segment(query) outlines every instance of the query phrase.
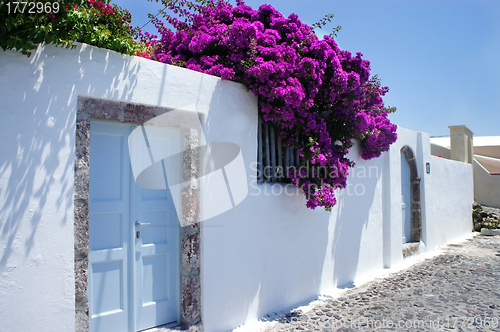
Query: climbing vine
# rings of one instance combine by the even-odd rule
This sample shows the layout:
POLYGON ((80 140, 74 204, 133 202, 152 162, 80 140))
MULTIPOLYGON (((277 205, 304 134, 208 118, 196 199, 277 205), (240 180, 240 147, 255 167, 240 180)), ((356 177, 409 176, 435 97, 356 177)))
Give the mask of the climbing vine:
POLYGON ((269 4, 255 9, 238 0, 234 6, 225 0, 161 0, 166 9, 161 11, 166 22, 150 16, 159 33, 160 38, 131 27, 131 15, 124 9, 99 0, 59 0, 57 12, 53 6, 46 6, 43 11, 33 14, 16 12, 4 1, 0 3, 0 18, 6 27, 0 31, 0 45, 4 50, 14 49, 28 55, 41 42, 70 47, 76 41, 133 55, 137 55, 242 83, 258 97, 260 115, 273 127, 285 145, 297 147, 302 158, 302 166, 324 168, 324 172, 292 171, 288 174, 296 186, 302 188, 309 208, 323 207, 329 211, 336 203, 335 190, 345 188, 349 169, 355 164, 346 157, 355 140, 360 140, 363 160, 378 157, 396 140, 396 126, 389 121, 388 114, 396 109, 386 107, 382 98, 388 91, 376 76, 370 76, 370 62, 359 53, 354 54, 339 48, 334 38, 340 27, 335 28, 332 34, 320 40, 312 29, 322 27, 334 17, 330 14, 312 27, 304 24, 295 13, 285 17, 269 4))
MULTIPOLYGON (((237 0, 235 7, 226 1, 205 0, 196 2, 184 0, 163 0, 166 9, 162 13, 165 21, 152 17, 160 35, 159 41, 149 36, 143 36, 147 41, 156 43, 152 59, 242 83, 258 97, 260 115, 276 129, 284 145, 298 147, 303 166, 322 167, 327 171, 318 173, 289 171, 294 184, 302 188, 309 208, 323 207, 328 211, 336 204, 335 189, 346 187, 348 171, 355 164, 346 157, 356 138, 361 142, 363 160, 380 156, 396 139, 396 126, 388 120, 388 113, 395 110, 385 107, 382 98, 388 91, 376 76, 370 78, 370 62, 362 58, 362 54, 341 50, 331 35, 320 39, 313 33, 313 28, 301 22, 295 13, 285 17, 270 5, 262 5, 256 10, 237 0)), ((320 21, 317 27, 324 25, 325 21, 320 21)), ((324 20, 329 20, 333 17, 327 15, 324 20)))

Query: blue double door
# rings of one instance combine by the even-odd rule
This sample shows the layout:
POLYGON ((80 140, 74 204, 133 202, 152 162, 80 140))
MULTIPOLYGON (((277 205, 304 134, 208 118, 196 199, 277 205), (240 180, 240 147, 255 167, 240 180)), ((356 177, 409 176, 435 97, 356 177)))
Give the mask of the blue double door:
MULTIPOLYGON (((179 316, 179 225, 171 195, 169 190, 151 190, 138 187, 135 183, 131 169, 128 146, 128 137, 134 126, 108 122, 92 121, 90 133, 89 216, 89 255, 88 288, 90 314, 90 331, 137 331, 177 321, 179 316)), ((174 133, 165 139, 165 147, 175 149, 179 142, 179 136, 174 133)), ((157 181, 167 181, 165 177, 157 181)))

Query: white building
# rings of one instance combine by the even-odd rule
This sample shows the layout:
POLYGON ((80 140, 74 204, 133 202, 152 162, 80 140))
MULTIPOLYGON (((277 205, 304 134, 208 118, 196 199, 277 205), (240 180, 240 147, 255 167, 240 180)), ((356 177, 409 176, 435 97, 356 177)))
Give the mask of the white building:
POLYGON ((474 200, 481 204, 492 207, 500 208, 500 136, 473 136, 473 134, 466 126, 449 126, 451 136, 445 137, 435 137, 431 138, 431 153, 435 156, 439 156, 443 158, 457 160, 473 164, 474 184, 474 200))

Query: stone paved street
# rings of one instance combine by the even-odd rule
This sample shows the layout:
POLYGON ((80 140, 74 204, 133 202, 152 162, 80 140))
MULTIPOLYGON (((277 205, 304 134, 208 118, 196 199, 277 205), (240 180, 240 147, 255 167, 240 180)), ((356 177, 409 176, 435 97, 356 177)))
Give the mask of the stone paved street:
POLYGON ((477 236, 464 242, 446 246, 443 254, 416 264, 408 269, 392 275, 384 279, 378 279, 360 287, 348 291, 340 298, 318 301, 308 306, 308 310, 297 310, 269 318, 260 331, 272 332, 283 331, 476 331, 500 331, 500 237, 477 236))
MULTIPOLYGON (((341 297, 323 299, 287 313, 274 314, 263 318, 260 322, 250 323, 235 330, 242 332, 277 332, 300 331, 341 332, 360 331, 500 331, 500 236, 491 237, 478 235, 471 239, 444 247, 443 253, 418 263, 403 271, 392 274, 385 278, 380 278, 346 292, 341 297)), ((178 328, 156 328, 148 331, 153 332, 179 331, 178 328)), ((192 326, 188 332, 198 332, 204 330, 198 326, 192 326)))

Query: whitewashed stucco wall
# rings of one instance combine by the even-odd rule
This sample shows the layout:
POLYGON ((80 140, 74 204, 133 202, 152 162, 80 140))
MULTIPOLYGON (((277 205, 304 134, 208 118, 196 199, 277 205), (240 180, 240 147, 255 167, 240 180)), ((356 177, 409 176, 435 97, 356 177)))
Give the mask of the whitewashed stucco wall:
MULTIPOLYGON (((273 311, 293 306, 322 294, 332 293, 336 287, 351 287, 360 279, 402 262, 401 161, 401 148, 408 145, 415 155, 420 182, 422 237, 419 249, 421 253, 435 250, 438 245, 466 236, 471 230, 472 176, 470 165, 460 163, 448 164, 431 158, 429 134, 398 128, 398 141, 379 158, 368 161, 361 160, 358 145, 348 155, 356 164, 348 179, 349 186, 341 192, 337 206, 330 213, 319 209, 313 211, 305 207, 305 201, 301 194, 287 195, 291 188, 278 184, 255 184, 249 179, 250 195, 238 206, 224 214, 203 222, 203 285, 204 303, 203 308, 204 324, 207 331, 224 331, 273 311), (431 165, 431 173, 427 174, 424 167, 428 161, 431 165)), ((256 119, 241 126, 241 131, 251 133, 241 149, 253 151, 252 161, 245 159, 247 165, 256 158, 257 142, 254 129, 257 125, 256 119)))
POLYGON ((475 200, 480 203, 488 206, 500 208, 500 175, 491 175, 478 161, 474 159, 473 164, 475 192, 475 200))
POLYGON ((75 51, 46 45, 30 58, 9 51, 0 53, 0 113, 2 117, 0 124, 0 219, 0 320, 6 331, 69 331, 74 329, 73 209, 76 100, 80 95, 197 111, 206 114, 204 128, 207 141, 233 142, 241 147, 249 182, 249 196, 231 211, 202 222, 202 315, 206 331, 225 331, 269 312, 292 306, 338 287, 352 285, 356 279, 402 261, 401 224, 400 148, 408 144, 416 155, 422 191, 422 250, 430 249, 465 232, 466 227, 459 226, 451 236, 440 234, 449 231, 447 227, 426 224, 448 220, 434 217, 436 206, 454 211, 455 221, 461 225, 470 219, 470 210, 453 207, 470 199, 473 184, 462 184, 461 190, 450 190, 445 197, 433 189, 435 185, 457 187, 462 178, 453 176, 453 171, 466 176, 466 168, 453 166, 446 179, 438 174, 446 173, 447 165, 431 160, 428 135, 398 128, 399 139, 383 157, 368 161, 360 160, 358 146, 349 155, 358 164, 349 177, 349 187, 340 193, 337 206, 330 212, 306 209, 303 195, 284 185, 256 185, 253 178, 257 153, 257 99, 241 85, 191 71, 80 44, 75 51), (436 173, 424 176, 425 161, 438 165, 436 173), (427 202, 430 196, 435 200, 431 205, 427 202))
POLYGON ((385 168, 386 172, 386 185, 388 190, 384 191, 384 196, 387 203, 384 207, 387 211, 384 221, 384 267, 390 267, 402 262, 403 258, 401 253, 402 249, 402 243, 401 239, 402 229, 401 194, 401 149, 405 146, 409 146, 413 152, 416 161, 418 177, 420 177, 421 215, 422 233, 419 251, 426 252, 429 235, 426 223, 426 198, 427 178, 425 171, 425 163, 429 161, 430 157, 430 148, 429 135, 425 133, 413 131, 399 127, 397 128, 398 140, 392 145, 387 153, 385 168))
POLYGON ((209 138, 216 137, 222 128, 237 143, 242 135, 215 111, 213 115, 207 114, 210 108, 240 110, 232 119, 237 122, 245 122, 247 117, 256 117, 256 98, 240 85, 233 82, 222 81, 218 78, 136 57, 125 56, 115 52, 79 44, 75 50, 46 46, 41 48, 29 58, 19 53, 0 51, 0 113, 2 117, 0 124, 0 224, 0 320, 4 331, 70 331, 75 329, 75 304, 73 211, 76 103, 79 95, 98 97, 177 109, 195 110, 205 114, 207 123, 218 123, 213 129, 208 125, 209 138))
MULTIPOLYGON (((358 149, 354 149, 351 153, 358 164, 357 171, 351 172, 348 183, 349 187, 340 194, 338 205, 329 213, 321 209, 309 210, 301 193, 297 194, 294 187, 280 184, 263 184, 249 183, 250 189, 249 194, 243 202, 226 213, 202 223, 203 287, 204 298, 203 313, 206 331, 224 331, 269 312, 290 306, 332 290, 335 286, 351 286, 357 277, 383 268, 382 209, 382 177, 383 159, 360 161, 358 149)), ((256 137, 251 137, 241 149, 253 151, 253 161, 256 157, 256 137)), ((248 123, 245 132, 250 131, 257 123, 248 123)))
POLYGON ((471 164, 440 158, 435 156, 431 156, 431 171, 429 184, 427 188, 427 216, 429 232, 433 234, 428 245, 434 248, 440 244, 447 243, 458 240, 471 233, 473 225, 472 225, 473 181, 472 166, 471 164))
MULTIPOLYGON (((472 163, 474 183, 474 200, 479 203, 488 206, 500 208, 500 176, 490 174, 491 169, 497 168, 500 149, 500 136, 476 136, 473 138, 474 150, 474 159, 472 163), (483 165, 484 162, 493 162, 490 166, 490 172, 485 167, 489 164, 483 165)), ((450 141, 450 137, 437 137, 431 139, 432 156, 440 156, 444 158, 451 159, 450 141)))

